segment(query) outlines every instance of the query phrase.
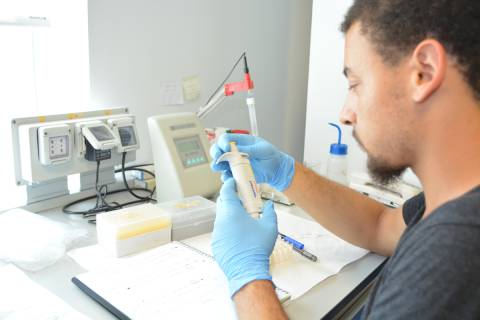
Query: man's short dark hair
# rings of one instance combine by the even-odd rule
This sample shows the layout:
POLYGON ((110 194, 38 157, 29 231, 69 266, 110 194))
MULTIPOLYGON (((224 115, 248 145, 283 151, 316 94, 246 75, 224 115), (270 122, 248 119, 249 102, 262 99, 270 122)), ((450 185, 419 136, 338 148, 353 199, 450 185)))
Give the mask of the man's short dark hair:
POLYGON ((435 39, 443 45, 450 56, 455 58, 458 68, 472 89, 477 100, 480 100, 480 1, 474 0, 355 0, 345 17, 344 21, 341 26, 341 31, 346 33, 356 22, 360 22, 362 34, 366 35, 387 64, 396 65, 423 40, 429 38, 435 39))

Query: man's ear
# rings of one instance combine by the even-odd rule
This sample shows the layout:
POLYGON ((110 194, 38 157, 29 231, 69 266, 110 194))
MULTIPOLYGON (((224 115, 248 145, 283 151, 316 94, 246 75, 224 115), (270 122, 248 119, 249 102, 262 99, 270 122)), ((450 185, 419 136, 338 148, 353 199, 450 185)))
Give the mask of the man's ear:
POLYGON ((427 100, 442 84, 445 78, 447 66, 447 55, 444 47, 435 39, 427 39, 418 44, 411 58, 412 74, 412 80, 411 84, 413 87, 412 98, 416 103, 421 103, 427 100))

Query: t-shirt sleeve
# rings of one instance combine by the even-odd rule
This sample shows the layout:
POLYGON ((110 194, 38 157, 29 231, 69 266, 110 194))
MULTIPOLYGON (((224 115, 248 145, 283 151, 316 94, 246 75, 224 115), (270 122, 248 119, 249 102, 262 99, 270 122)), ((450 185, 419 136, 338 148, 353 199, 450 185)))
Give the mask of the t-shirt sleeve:
POLYGON ((417 239, 423 245, 406 247, 391 261, 392 265, 387 276, 379 288, 368 319, 480 319, 480 254, 479 228, 467 225, 442 224, 426 228, 417 239))
POLYGON ((425 202, 425 200, 424 193, 422 192, 411 198, 404 203, 402 210, 404 220, 406 225, 409 225, 412 221, 417 212, 424 206, 425 202))

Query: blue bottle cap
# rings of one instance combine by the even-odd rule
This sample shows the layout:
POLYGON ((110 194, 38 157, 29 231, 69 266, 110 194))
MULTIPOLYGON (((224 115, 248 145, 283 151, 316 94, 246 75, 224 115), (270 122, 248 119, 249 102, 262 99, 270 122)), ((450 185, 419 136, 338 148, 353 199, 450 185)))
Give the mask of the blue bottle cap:
POLYGON ((341 128, 337 125, 333 123, 330 123, 328 124, 338 129, 338 142, 330 145, 330 154, 339 155, 347 155, 348 151, 348 145, 344 144, 341 143, 341 139, 342 135, 341 128))
POLYGON ((340 155, 347 155, 348 151, 348 146, 345 144, 337 144, 335 143, 330 145, 330 152, 331 154, 340 155))

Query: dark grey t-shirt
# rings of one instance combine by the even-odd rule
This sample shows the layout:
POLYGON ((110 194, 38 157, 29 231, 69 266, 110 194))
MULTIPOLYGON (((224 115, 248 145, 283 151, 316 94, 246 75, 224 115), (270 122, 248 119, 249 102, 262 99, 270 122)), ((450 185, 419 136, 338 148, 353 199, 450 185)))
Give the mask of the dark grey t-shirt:
POLYGON ((362 316, 363 319, 480 319, 480 186, 458 198, 448 202, 435 210, 425 220, 421 219, 425 209, 425 199, 422 193, 404 203, 403 216, 407 227, 399 242, 396 250, 383 269, 368 300, 362 316))

